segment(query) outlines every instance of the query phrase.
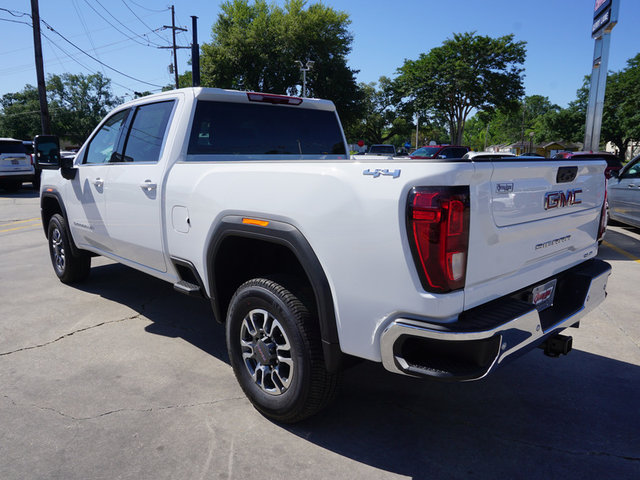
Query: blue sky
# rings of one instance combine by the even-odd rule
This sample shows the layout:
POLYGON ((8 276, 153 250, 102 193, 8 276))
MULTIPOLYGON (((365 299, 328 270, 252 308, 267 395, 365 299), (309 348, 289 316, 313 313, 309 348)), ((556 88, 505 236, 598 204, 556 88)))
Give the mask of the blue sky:
MULTIPOLYGON (((413 59, 439 45, 453 33, 471 31, 495 37, 513 33, 516 39, 528 42, 524 82, 527 95, 540 94, 563 107, 573 100, 584 76, 591 72, 594 42, 590 37, 594 0, 398 0, 394 2, 378 0, 323 0, 324 4, 349 13, 352 22, 350 28, 354 36, 353 49, 348 61, 351 67, 360 71, 356 79, 361 82, 373 82, 383 75, 393 77, 405 59, 413 59)), ((158 89, 139 80, 156 85, 168 85, 174 80, 167 68, 171 61, 170 50, 157 48, 153 44, 167 46, 171 38, 169 30, 150 31, 171 23, 169 2, 157 0, 40 0, 40 17, 70 41, 108 66, 137 79, 133 80, 102 65, 80 52, 56 33, 45 29, 43 43, 46 74, 67 72, 88 74, 101 71, 114 82, 113 91, 123 97, 135 91, 158 89)), ((30 12, 30 0, 0 0, 0 8, 11 10, 14 15, 0 9, 0 95, 22 90, 26 84, 36 84, 31 27, 24 24, 5 21, 29 21, 15 12, 30 12)), ((621 0, 620 19, 612 34, 609 70, 619 70, 625 67, 627 60, 640 52, 636 26, 640 13, 640 0, 621 0)), ((211 28, 217 17, 221 0, 174 0, 177 26, 191 28, 191 15, 198 16, 199 44, 211 41, 211 28)), ((178 63, 180 73, 188 68, 189 50, 179 50, 178 63)), ((179 45, 189 45, 191 32, 178 34, 179 45)))

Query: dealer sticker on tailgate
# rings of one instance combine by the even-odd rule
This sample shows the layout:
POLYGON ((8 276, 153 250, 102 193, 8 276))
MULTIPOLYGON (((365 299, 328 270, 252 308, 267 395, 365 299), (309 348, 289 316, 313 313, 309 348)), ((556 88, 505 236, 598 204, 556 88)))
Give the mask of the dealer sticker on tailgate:
POLYGON ((532 291, 531 301, 539 312, 553 305, 554 295, 557 281, 558 280, 554 279, 544 284, 535 287, 532 291))

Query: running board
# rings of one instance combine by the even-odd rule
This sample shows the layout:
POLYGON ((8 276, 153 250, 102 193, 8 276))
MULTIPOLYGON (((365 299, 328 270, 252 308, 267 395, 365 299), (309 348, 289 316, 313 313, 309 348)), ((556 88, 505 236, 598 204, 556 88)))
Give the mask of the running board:
POLYGON ((200 287, 198 285, 182 280, 173 284, 174 290, 175 290, 186 295, 200 297, 204 297, 200 287))

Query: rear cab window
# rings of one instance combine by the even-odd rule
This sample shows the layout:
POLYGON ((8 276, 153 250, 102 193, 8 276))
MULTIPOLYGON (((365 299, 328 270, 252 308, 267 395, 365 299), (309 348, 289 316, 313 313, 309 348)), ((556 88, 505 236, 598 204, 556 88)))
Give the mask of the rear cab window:
POLYGON ((194 156, 191 160, 200 160, 203 155, 235 156, 233 158, 263 159, 275 156, 279 158, 301 158, 312 159, 335 158, 346 158, 346 149, 340 125, 335 111, 263 104, 252 104, 198 100, 189 140, 188 155, 194 156))
POLYGON ((20 141, 0 140, 0 154, 12 153, 13 154, 27 154, 24 144, 20 141))

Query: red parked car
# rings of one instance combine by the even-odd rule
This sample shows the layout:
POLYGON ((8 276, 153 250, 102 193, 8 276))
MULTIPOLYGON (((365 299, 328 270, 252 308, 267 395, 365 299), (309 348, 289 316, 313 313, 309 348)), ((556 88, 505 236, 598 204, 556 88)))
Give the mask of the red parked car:
POLYGON ((602 158, 607 162, 607 166, 605 169, 605 175, 607 179, 610 179, 612 171, 620 171, 622 168, 622 163, 617 156, 609 152, 601 152, 580 151, 576 152, 558 152, 553 158, 602 158))
POLYGON ((419 148, 409 155, 411 159, 424 159, 447 158, 461 158, 471 149, 465 146, 445 145, 428 145, 419 148))

